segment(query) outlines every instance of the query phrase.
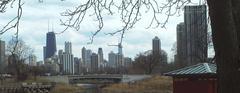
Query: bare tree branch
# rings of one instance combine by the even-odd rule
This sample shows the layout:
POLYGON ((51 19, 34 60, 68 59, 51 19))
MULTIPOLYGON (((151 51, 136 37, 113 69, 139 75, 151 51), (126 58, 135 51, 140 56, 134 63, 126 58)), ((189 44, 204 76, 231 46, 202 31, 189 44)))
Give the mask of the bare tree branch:
POLYGON ((12 1, 10 0, 0 0, 0 13, 4 13, 6 9, 7 4, 8 4, 12 1))
MULTIPOLYGON (((17 8, 17 12, 16 17, 15 17, 11 20, 4 26, 3 27, 0 31, 0 35, 4 35, 3 34, 11 29, 16 28, 16 32, 15 35, 18 39, 19 27, 19 23, 22 16, 22 7, 24 3, 22 3, 22 0, 17 0, 17 8)), ((13 5, 16 1, 16 0, 3 0, 1 1, 0 2, 0 13, 6 12, 5 11, 5 9, 8 7, 6 6, 10 4, 10 7, 13 8, 13 5)))
POLYGON ((149 25, 145 28, 157 28, 159 27, 164 28, 168 21, 170 16, 177 15, 175 14, 180 14, 181 9, 186 5, 192 3, 191 0, 170 0, 166 1, 150 0, 120 0, 122 1, 116 0, 86 0, 88 1, 84 2, 78 6, 73 10, 67 10, 63 13, 60 15, 67 17, 68 19, 64 21, 60 20, 61 21, 61 25, 66 26, 66 27, 61 33, 65 32, 68 28, 73 28, 79 31, 82 23, 85 18, 87 13, 88 13, 92 14, 89 16, 94 16, 96 19, 98 23, 98 28, 96 31, 92 32, 92 35, 90 39, 90 43, 92 43, 95 36, 100 32, 101 32, 104 26, 104 22, 103 17, 106 15, 112 15, 112 16, 117 13, 113 12, 114 11, 119 11, 119 15, 122 23, 122 28, 118 30, 111 32, 106 33, 106 35, 114 35, 118 33, 122 34, 121 35, 121 38, 120 43, 121 43, 124 37, 125 31, 127 31, 131 29, 141 20, 142 16, 142 14, 147 14, 148 12, 152 16, 148 16, 150 20, 150 21, 149 25), (166 18, 161 18, 161 16, 166 16, 166 18), (147 11, 142 11, 144 9, 147 11), (165 3, 160 3, 163 2, 165 3))

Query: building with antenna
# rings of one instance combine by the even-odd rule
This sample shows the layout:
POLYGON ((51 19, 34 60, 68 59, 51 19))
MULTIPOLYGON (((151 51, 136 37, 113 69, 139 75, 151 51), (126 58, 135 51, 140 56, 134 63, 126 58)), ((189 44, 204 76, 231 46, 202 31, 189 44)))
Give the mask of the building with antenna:
POLYGON ((50 58, 54 56, 57 50, 56 45, 56 39, 53 27, 53 23, 52 26, 52 32, 49 31, 49 21, 48 24, 48 33, 46 35, 46 45, 44 50, 45 54, 44 52, 45 57, 44 55, 44 60, 47 60, 45 59, 50 58))

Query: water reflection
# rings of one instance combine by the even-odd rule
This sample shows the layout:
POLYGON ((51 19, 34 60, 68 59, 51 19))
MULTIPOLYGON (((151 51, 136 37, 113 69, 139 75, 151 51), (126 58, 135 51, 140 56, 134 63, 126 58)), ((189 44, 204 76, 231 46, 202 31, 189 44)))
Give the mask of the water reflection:
POLYGON ((101 88, 97 87, 99 86, 95 84, 78 84, 84 88, 84 90, 80 93, 102 93, 101 88))
POLYGON ((101 90, 102 89, 96 88, 89 88, 91 89, 87 89, 82 92, 83 93, 102 93, 101 90))

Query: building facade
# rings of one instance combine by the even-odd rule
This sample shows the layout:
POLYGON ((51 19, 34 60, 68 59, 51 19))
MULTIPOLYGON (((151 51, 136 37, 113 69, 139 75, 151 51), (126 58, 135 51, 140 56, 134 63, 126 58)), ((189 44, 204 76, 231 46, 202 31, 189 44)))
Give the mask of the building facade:
POLYGON ((62 69, 62 73, 65 74, 75 74, 75 73, 74 58, 71 49, 72 51, 71 47, 72 48, 71 42, 65 42, 65 52, 62 52, 62 50, 59 51, 59 55, 60 63, 61 66, 59 67, 62 69))
POLYGON ((70 54, 72 54, 72 46, 71 42, 65 42, 65 53, 70 54))
POLYGON ((174 61, 178 63, 176 64, 180 67, 184 67, 187 63, 186 58, 187 60, 187 34, 184 28, 184 22, 178 24, 176 29, 177 31, 177 56, 175 58, 177 59, 174 61))
POLYGON ((98 48, 98 54, 99 58, 98 56, 99 60, 99 65, 98 63, 99 66, 97 67, 102 68, 104 68, 104 63, 103 50, 102 48, 98 48))
POLYGON ((28 62, 29 60, 29 65, 32 66, 37 66, 37 57, 35 55, 31 55, 30 54, 29 58, 28 62))
POLYGON ((91 58, 91 71, 89 72, 94 73, 98 72, 98 64, 99 60, 98 56, 99 58, 98 54, 94 53, 92 53, 91 58))
POLYGON ((199 5, 195 6, 185 6, 184 9, 184 30, 186 34, 186 47, 187 51, 182 51, 184 52, 188 52, 186 53, 187 57, 187 65, 191 65, 196 64, 200 62, 206 62, 207 60, 207 52, 208 48, 207 39, 207 18, 206 9, 206 5, 199 5))
POLYGON ((154 55, 157 54, 159 54, 161 50, 161 44, 160 39, 156 36, 155 36, 152 41, 152 50, 154 55))
POLYGON ((108 54, 108 59, 109 63, 108 61, 109 67, 113 68, 116 68, 117 66, 117 54, 112 51, 108 54))
POLYGON ((85 61, 86 69, 87 72, 90 72, 91 68, 91 59, 92 51, 89 49, 87 49, 86 52, 86 57, 85 61))
POLYGON ((56 52, 56 48, 57 50, 56 45, 56 40, 55 33, 53 32, 49 32, 47 33, 46 44, 46 55, 44 59, 50 58, 54 56, 56 52))
POLYGON ((86 67, 86 63, 85 65, 86 61, 86 49, 87 48, 83 47, 81 53, 82 57, 82 61, 84 65, 84 67, 86 67))
POLYGON ((81 74, 82 71, 81 70, 82 65, 81 67, 82 63, 81 65, 81 59, 77 57, 74 57, 74 64, 75 68, 74 66, 75 72, 75 74, 79 74, 77 75, 81 74))

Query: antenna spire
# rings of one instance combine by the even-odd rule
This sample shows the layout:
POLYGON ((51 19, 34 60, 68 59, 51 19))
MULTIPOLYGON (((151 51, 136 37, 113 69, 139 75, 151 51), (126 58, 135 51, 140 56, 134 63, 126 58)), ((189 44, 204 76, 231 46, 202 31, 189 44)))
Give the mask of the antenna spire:
POLYGON ((49 18, 48 20, 48 33, 49 31, 49 18))
POLYGON ((54 26, 52 21, 52 32, 54 32, 54 26))

